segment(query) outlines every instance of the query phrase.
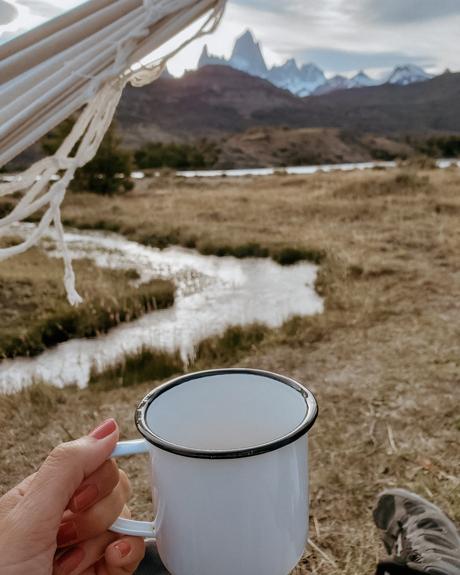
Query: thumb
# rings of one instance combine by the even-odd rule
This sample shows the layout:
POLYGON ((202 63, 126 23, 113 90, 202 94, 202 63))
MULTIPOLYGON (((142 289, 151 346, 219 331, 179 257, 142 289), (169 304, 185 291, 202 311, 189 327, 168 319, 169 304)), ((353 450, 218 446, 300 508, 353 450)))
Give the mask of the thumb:
MULTIPOLYGON (((105 560, 107 575, 126 575, 135 573, 137 568, 144 556, 145 552, 145 544, 143 538, 139 537, 123 537, 114 543, 108 546, 105 551, 105 560)), ((160 569, 156 570, 157 564, 149 563, 148 572, 156 575, 160 575, 167 572, 160 569)))
POLYGON ((108 459, 116 444, 119 434, 118 427, 114 419, 109 419, 99 426, 88 435, 74 441, 61 444, 52 451, 36 474, 27 491, 19 507, 18 512, 27 516, 23 518, 30 523, 37 521, 43 521, 48 530, 58 529, 64 511, 67 507, 72 495, 84 479, 90 475, 108 459))

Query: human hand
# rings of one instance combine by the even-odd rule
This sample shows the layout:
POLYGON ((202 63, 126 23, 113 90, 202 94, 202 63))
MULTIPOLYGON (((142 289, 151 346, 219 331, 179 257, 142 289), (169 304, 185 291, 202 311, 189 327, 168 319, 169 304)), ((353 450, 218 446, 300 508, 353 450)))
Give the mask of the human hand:
POLYGON ((130 514, 125 505, 130 491, 129 482, 125 475, 109 457, 117 442, 119 433, 116 422, 111 419, 106 421, 87 436, 71 442, 62 444, 53 450, 39 470, 0 498, 0 574, 5 575, 123 575, 133 574, 144 554, 144 542, 142 538, 120 536, 109 531, 109 527, 120 514, 130 514))

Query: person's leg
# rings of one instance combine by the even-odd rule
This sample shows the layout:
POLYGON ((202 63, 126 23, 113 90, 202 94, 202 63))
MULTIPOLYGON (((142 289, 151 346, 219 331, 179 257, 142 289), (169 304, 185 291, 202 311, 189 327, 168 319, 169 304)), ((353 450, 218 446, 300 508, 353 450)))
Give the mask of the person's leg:
POLYGON ((152 541, 148 541, 146 545, 146 552, 144 558, 136 571, 134 575, 170 575, 162 563, 157 550, 155 543, 152 541))
POLYGON ((405 575, 427 573, 434 575, 460 575, 460 535, 455 525, 439 508, 419 496, 401 489, 390 489, 380 495, 374 513, 374 521, 381 533, 382 540, 388 555, 388 559, 380 563, 377 570, 377 575, 405 575))

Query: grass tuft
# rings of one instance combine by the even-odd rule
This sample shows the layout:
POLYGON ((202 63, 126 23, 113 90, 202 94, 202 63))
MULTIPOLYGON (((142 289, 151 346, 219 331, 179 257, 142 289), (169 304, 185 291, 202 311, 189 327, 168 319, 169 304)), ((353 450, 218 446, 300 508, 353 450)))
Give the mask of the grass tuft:
POLYGON ((164 280, 155 280, 136 287, 132 285, 133 275, 132 271, 102 269, 87 260, 76 261, 74 265, 84 303, 77 307, 70 306, 66 300, 62 279, 62 269, 60 260, 47 257, 40 249, 34 249, 20 256, 0 264, 0 312, 2 319, 0 326, 0 357, 8 358, 37 355, 46 349, 69 339, 81 337, 93 337, 106 332, 120 323, 133 320, 148 312, 174 305, 174 283, 164 280))
POLYGON ((127 387, 148 382, 155 382, 189 370, 199 370, 212 368, 217 366, 222 367, 236 362, 259 346, 265 339, 270 332, 269 328, 259 324, 254 324, 246 327, 234 326, 227 328, 223 334, 205 339, 198 345, 194 357, 188 366, 184 364, 178 352, 167 352, 143 347, 137 351, 126 356, 121 360, 113 365, 101 370, 94 366, 91 371, 90 384, 100 390, 114 389, 121 387, 127 387))
POLYGON ((308 261, 318 265, 324 260, 325 254, 324 252, 320 250, 286 247, 273 254, 273 259, 281 265, 292 265, 301 261, 308 261))
POLYGON ((190 367, 194 369, 205 369, 220 366, 224 366, 236 362, 242 357, 262 343, 270 331, 268 327, 256 323, 248 326, 232 326, 226 329, 222 335, 215 337, 211 337, 201 341, 197 347, 194 360, 190 367))
POLYGON ((90 386, 96 386, 100 389, 113 389, 119 387, 127 387, 150 381, 155 381, 164 379, 183 371, 184 365, 179 354, 142 347, 141 349, 134 353, 126 356, 121 360, 108 368, 101 370, 93 366, 90 377, 90 386))

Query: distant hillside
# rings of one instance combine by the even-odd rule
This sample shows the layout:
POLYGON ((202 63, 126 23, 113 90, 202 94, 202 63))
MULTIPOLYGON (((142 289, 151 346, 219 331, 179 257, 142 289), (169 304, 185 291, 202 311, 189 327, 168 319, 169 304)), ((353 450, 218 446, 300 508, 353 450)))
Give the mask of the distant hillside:
POLYGON ((262 114, 269 118, 274 109, 289 110, 301 114, 305 105, 303 100, 284 90, 279 89, 267 81, 225 66, 208 66, 195 72, 190 72, 178 79, 169 79, 161 78, 152 84, 141 88, 126 87, 115 117, 125 132, 124 140, 130 144, 156 139, 193 139, 203 136, 220 136, 224 134, 243 131, 255 125, 267 123, 265 120, 259 121, 253 119, 256 114, 262 114))
POLYGON ((225 66, 208 66, 190 73, 179 79, 161 78, 153 84, 142 88, 126 88, 116 115, 125 143, 132 147, 151 140, 192 140, 202 136, 218 138, 230 133, 242 132, 255 126, 286 126, 294 128, 310 128, 325 127, 370 132, 377 134, 441 132, 460 132, 460 73, 445 74, 428 81, 404 86, 386 84, 381 86, 350 89, 323 95, 300 98, 287 91, 276 87, 267 81, 225 66))
MULTIPOLYGON (((203 149, 213 149, 211 157, 217 157, 216 166, 231 167, 363 161, 373 159, 405 158, 422 153, 436 157, 457 153, 459 137, 446 146, 429 140, 431 135, 439 140, 446 134, 460 134, 460 74, 445 74, 428 81, 404 86, 387 84, 379 86, 348 89, 324 95, 301 98, 262 79, 226 66, 208 66, 177 79, 166 76, 143 88, 126 87, 116 114, 116 128, 126 147, 134 150, 149 142, 196 144, 198 139, 205 138, 214 142, 203 149)), ((27 165, 44 155, 40 145, 36 143, 16 159, 8 169, 27 165)))
POLYGON ((280 166, 330 164, 392 159, 397 158, 408 158, 416 154, 413 148, 406 143, 383 136, 376 136, 369 134, 354 135, 346 131, 333 128, 302 128, 298 129, 259 127, 255 127, 243 133, 233 134, 219 143, 219 154, 215 167, 219 168, 280 166))
MULTIPOLYGON (((397 132, 401 133, 434 131, 453 132, 460 132, 460 73, 448 73, 428 81, 403 86, 387 84, 380 86, 362 88, 337 92, 319 97, 304 98, 305 106, 300 117, 287 110, 280 111, 280 115, 285 115, 285 120, 290 123, 298 121, 305 122, 308 126, 337 127, 382 133, 397 132)), ((270 122, 271 118, 262 111, 254 117, 256 121, 270 122)))

